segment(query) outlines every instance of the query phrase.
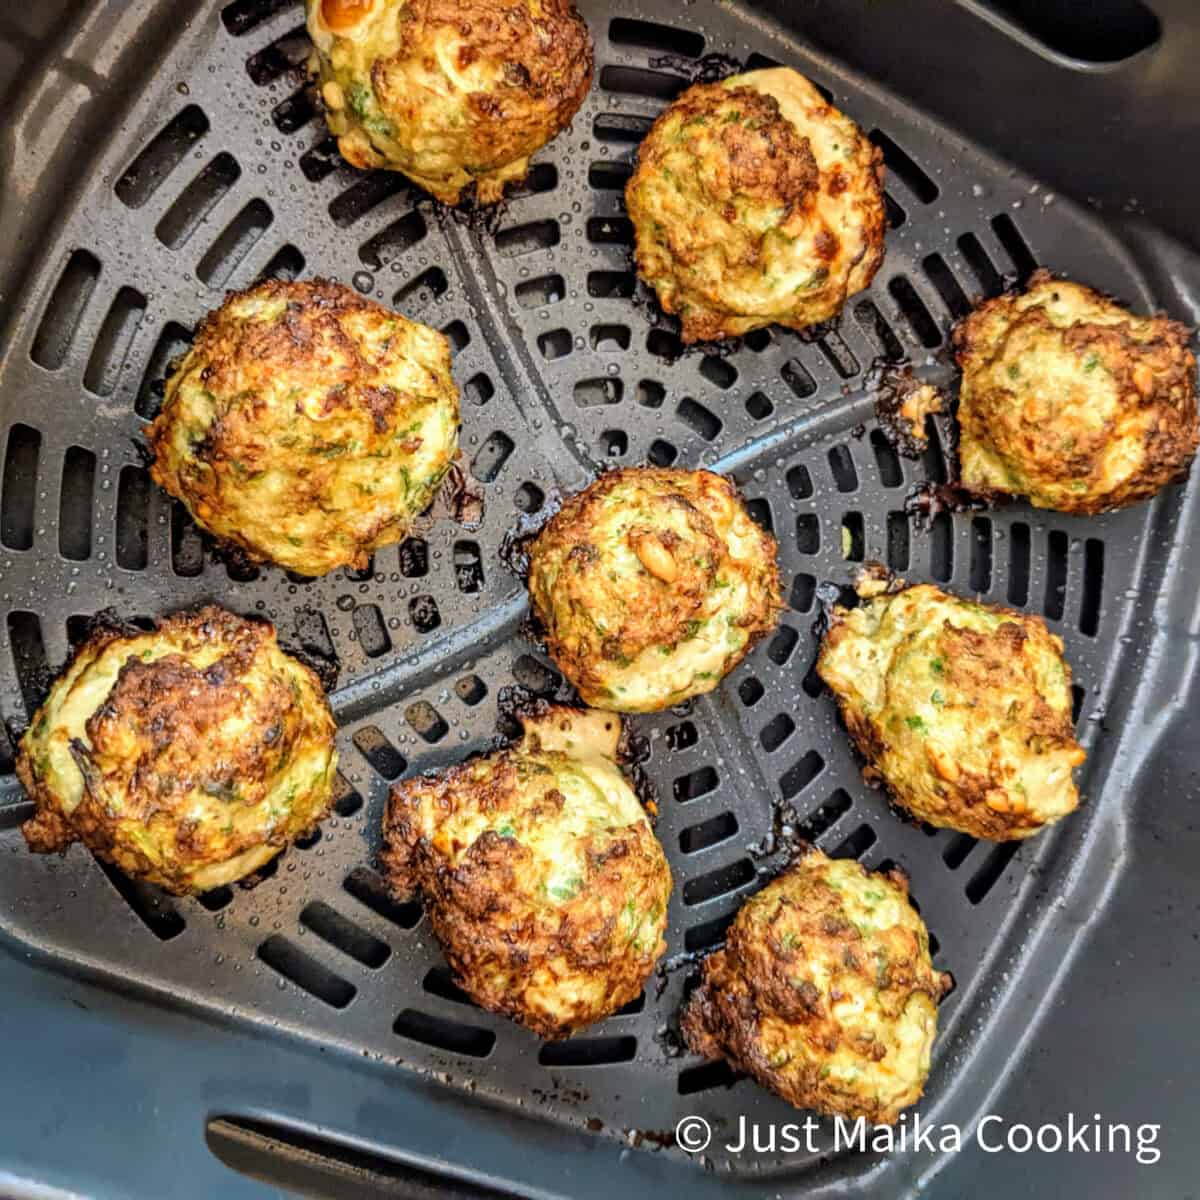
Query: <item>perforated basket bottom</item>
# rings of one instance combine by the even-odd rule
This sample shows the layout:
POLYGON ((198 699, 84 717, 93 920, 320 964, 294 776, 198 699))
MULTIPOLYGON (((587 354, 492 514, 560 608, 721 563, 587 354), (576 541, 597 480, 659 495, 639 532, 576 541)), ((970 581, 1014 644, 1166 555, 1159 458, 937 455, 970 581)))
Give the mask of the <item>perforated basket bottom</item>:
MULTIPOLYGON (((945 477, 940 444, 919 465, 899 460, 876 428, 863 377, 876 359, 911 357, 926 376, 946 380, 945 330, 977 294, 994 294, 1039 261, 1148 307, 1153 299, 1100 225, 731 5, 698 1, 654 24, 625 1, 582 4, 597 42, 597 84, 570 131, 549 146, 493 230, 439 212, 395 175, 355 173, 340 162, 293 68, 306 56, 300 7, 277 0, 240 0, 196 19, 128 116, 46 255, 3 368, 2 600, 12 652, 0 661, 0 704, 15 738, 89 615, 105 607, 140 618, 209 599, 270 617, 290 640, 337 662, 343 774, 336 814, 316 837, 286 853, 257 886, 171 902, 102 869, 77 847, 63 859, 28 856, 16 827, 27 811, 3 753, 4 936, 62 968, 379 1059, 557 1121, 617 1136, 670 1129, 688 1111, 730 1128, 738 1118, 787 1120, 786 1106, 720 1067, 677 1055, 669 1032, 688 971, 667 969, 635 1004, 579 1038, 551 1046, 473 1007, 453 985, 418 907, 390 903, 373 868, 386 786, 406 773, 450 764, 495 737, 500 688, 515 681, 542 695, 559 688, 557 673, 521 636, 524 591, 496 557, 505 530, 606 463, 702 464, 735 474, 759 520, 777 533, 790 608, 780 628, 711 697, 638 722, 662 805, 658 829, 677 882, 670 913, 668 962, 717 944, 740 902, 781 865, 771 832, 781 818, 833 853, 908 869, 941 966, 954 972, 929 1093, 934 1103, 969 1056, 1001 937, 1040 899, 1029 872, 1050 849, 1067 864, 1089 818, 1085 812, 1032 844, 994 846, 901 823, 866 785, 811 667, 817 585, 847 583, 856 561, 877 557, 905 574, 1043 614, 1068 645, 1082 740, 1092 745, 1140 584, 1137 551, 1169 504, 1081 522, 1016 506, 992 514, 940 515, 924 530, 904 517, 904 498, 918 480, 945 477), (150 485, 134 444, 159 401, 162 369, 225 288, 299 274, 337 276, 449 334, 464 395, 463 448, 487 495, 484 526, 469 533, 447 521, 377 556, 371 569, 308 582, 273 570, 238 572, 209 557, 184 512, 150 485), (717 354, 680 354, 675 331, 635 282, 621 192, 638 139, 705 52, 797 65, 872 133, 888 159, 889 256, 874 286, 818 341, 771 329, 717 354)), ((773 1171, 774 1156, 724 1161, 718 1169, 773 1171)), ((1084 774, 1084 793, 1099 796, 1102 781, 1084 774)))

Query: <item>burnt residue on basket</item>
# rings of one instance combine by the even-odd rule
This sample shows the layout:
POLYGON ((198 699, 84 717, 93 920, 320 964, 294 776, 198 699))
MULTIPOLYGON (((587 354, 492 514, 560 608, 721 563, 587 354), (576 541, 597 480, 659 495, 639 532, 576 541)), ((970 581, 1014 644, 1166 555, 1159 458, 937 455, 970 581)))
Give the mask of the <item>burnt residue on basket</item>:
POLYGON ((915 376, 911 364, 876 360, 868 370, 865 380, 865 390, 872 396, 879 429, 898 453, 910 459, 919 459, 929 446, 926 428, 926 418, 937 413, 945 413, 948 408, 946 396, 937 386, 915 376))

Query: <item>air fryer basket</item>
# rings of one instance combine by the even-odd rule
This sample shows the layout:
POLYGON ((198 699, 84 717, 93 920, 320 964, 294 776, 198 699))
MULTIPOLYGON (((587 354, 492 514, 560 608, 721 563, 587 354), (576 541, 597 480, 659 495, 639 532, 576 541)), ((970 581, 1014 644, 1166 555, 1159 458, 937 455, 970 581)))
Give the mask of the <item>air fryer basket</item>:
POLYGON ((761 1122, 794 1120, 792 1109, 724 1068, 680 1053, 674 1019, 697 953, 716 945, 742 900, 786 861, 789 830, 873 867, 895 861, 909 872, 939 966, 953 973, 922 1114, 967 1125, 1034 1019, 1008 1002, 1031 975, 1046 995, 1103 898, 1122 855, 1127 787, 1153 743, 1132 729, 1162 671, 1147 614, 1171 588, 1169 547, 1183 540, 1193 492, 1173 487, 1151 504, 1088 520, 1012 507, 912 521, 904 503, 918 481, 947 477, 946 429, 919 464, 900 459, 875 426, 869 368, 904 358, 924 377, 950 383, 945 331, 977 295, 993 295, 1043 262, 1145 309, 1178 304, 1163 276, 1149 277, 1104 224, 741 6, 707 0, 649 11, 628 0, 583 0, 597 48, 597 83, 570 130, 541 153, 527 183, 490 222, 441 210, 395 175, 356 172, 341 163, 298 71, 307 51, 301 7, 286 0, 200 4, 186 21, 173 5, 98 3, 83 42, 167 48, 94 60, 98 74, 128 79, 128 99, 7 297, 0 381, 0 595, 10 653, 0 654, 0 831, 0 935, 6 949, 68 979, 98 982, 145 1022, 172 1021, 178 1054, 245 1055, 213 1089, 158 1098, 201 1139, 205 1120, 218 1115, 308 1132, 509 1188, 582 1196, 612 1184, 571 1174, 566 1155, 621 1145, 629 1188, 855 1189, 908 1186, 939 1166, 900 1155, 708 1155, 704 1173, 670 1143, 680 1116, 701 1113, 725 1140, 742 1113, 761 1122), (474 1007, 455 987, 418 907, 390 902, 374 869, 382 804, 390 781, 485 748, 504 725, 503 688, 563 695, 560 677, 523 635, 524 589, 497 554, 506 531, 587 482, 602 465, 649 462, 730 471, 778 542, 789 609, 780 628, 711 696, 637 722, 661 805, 657 829, 675 874, 666 964, 639 1001, 580 1037, 550 1045, 474 1007), (478 529, 438 518, 360 571, 311 580, 215 559, 181 509, 150 484, 137 441, 160 400, 163 369, 224 289, 299 275, 336 277, 449 334, 463 396, 463 453, 486 498, 478 529), (25 854, 17 825, 30 811, 12 774, 12 746, 92 613, 144 618, 210 599, 275 621, 285 641, 336 666, 342 772, 335 816, 257 883, 178 902, 125 879, 76 847, 63 860, 25 854), (635 280, 621 190, 649 120, 716 56, 797 66, 872 134, 888 162, 888 255, 875 284, 815 339, 772 328, 718 351, 682 353, 676 330, 635 280), (862 560, 878 558, 905 575, 1045 615, 1073 664, 1078 731, 1089 753, 1081 812, 1029 843, 997 845, 901 822, 869 787, 811 667, 822 584, 845 587, 862 560))

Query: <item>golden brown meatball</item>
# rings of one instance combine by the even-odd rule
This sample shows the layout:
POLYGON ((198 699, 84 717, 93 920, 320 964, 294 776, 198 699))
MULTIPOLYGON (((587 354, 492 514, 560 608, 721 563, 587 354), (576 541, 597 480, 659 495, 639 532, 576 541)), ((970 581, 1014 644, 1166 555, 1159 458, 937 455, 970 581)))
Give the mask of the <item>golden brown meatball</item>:
POLYGON ((423 892, 433 929, 462 988, 483 1007, 512 1018, 546 1038, 560 1038, 605 1017, 635 998, 666 946, 663 937, 672 882, 668 864, 641 805, 617 766, 622 721, 615 715, 545 705, 523 717, 524 737, 510 748, 472 760, 437 777, 414 777, 393 788, 385 817, 383 863, 390 887, 400 898, 423 892))
POLYGON ((638 272, 656 290, 663 309, 680 317, 684 342, 737 336, 776 322, 798 330, 836 316, 849 296, 867 288, 883 259, 885 218, 882 156, 852 121, 827 103, 804 77, 784 67, 733 75, 720 83, 691 86, 660 115, 639 149, 637 169, 626 187, 626 206, 635 229, 638 272))
POLYGON ((153 452, 152 479, 186 505, 197 524, 218 538, 242 548, 254 560, 267 560, 306 575, 321 575, 340 566, 365 567, 374 549, 403 539, 414 517, 428 505, 457 452, 459 410, 446 337, 383 307, 336 282, 269 282, 232 294, 202 323, 193 345, 169 375, 163 409, 146 434, 153 452))
POLYGON ((1078 795, 1071 771, 1086 758, 1073 733, 1070 670, 1063 657, 1063 644, 1038 617, 954 597, 929 584, 875 596, 856 609, 835 608, 820 649, 816 670, 837 698, 848 730, 867 761, 866 775, 884 781, 899 804, 920 820, 999 842, 1028 837, 1077 808, 1078 795))
POLYGON ((832 860, 812 848, 742 907, 728 933, 726 946, 706 958, 701 982, 685 1008, 681 1026, 689 1049, 708 1058, 722 1058, 795 1106, 888 1125, 921 1096, 928 1073, 937 1020, 937 1003, 951 984, 950 977, 932 968, 926 927, 909 900, 904 872, 870 873, 854 860, 832 860))
POLYGON ((752 521, 732 482, 709 471, 648 468, 611 471, 565 504, 531 544, 528 584, 534 613, 544 629, 550 654, 585 702, 593 707, 626 712, 657 711, 713 689, 775 625, 781 608, 776 541, 752 521))
POLYGON ((480 203, 499 201, 506 183, 524 179, 531 155, 567 127, 586 95, 592 79, 593 53, 590 35, 571 0, 308 0, 308 29, 313 41, 328 123, 343 156, 356 167, 397 169, 445 203, 456 204, 473 183, 480 203))
POLYGON ((1188 348, 1188 328, 1162 316, 1138 317, 1095 290, 1037 271, 1025 291, 986 301, 955 328, 954 343, 962 377, 959 409, 961 482, 970 491, 1028 496, 1034 506, 1090 515, 1145 500, 1186 474, 1200 440, 1195 393, 1195 360, 1188 348))
POLYGON ((279 649, 272 625, 212 607, 159 620, 153 631, 100 629, 83 645, 53 687, 20 744, 16 772, 38 809, 22 829, 29 847, 36 852, 63 851, 76 840, 125 872, 179 894, 204 891, 239 879, 263 866, 291 841, 313 829, 329 810, 336 767, 335 724, 315 674, 279 649))

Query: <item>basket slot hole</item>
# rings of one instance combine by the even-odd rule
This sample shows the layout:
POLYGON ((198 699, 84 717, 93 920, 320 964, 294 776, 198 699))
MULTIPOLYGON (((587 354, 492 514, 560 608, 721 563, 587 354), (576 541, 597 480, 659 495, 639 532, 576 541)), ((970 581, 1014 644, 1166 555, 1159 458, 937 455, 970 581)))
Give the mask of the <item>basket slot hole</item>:
POLYGON ((688 907, 707 902, 737 890, 753 880, 756 875, 755 868, 749 859, 741 859, 732 863, 687 881, 682 890, 683 904, 688 907))
POLYGON ((323 139, 300 156, 299 166, 306 179, 314 183, 319 182, 344 165, 335 137, 330 136, 323 139))
POLYGON ((10 431, 5 455, 3 475, 0 485, 0 542, 10 549, 19 550, 29 549, 33 542, 35 501, 37 492, 38 463, 42 437, 37 430, 22 424, 15 424, 10 431))
POLYGON ((879 429, 871 432, 870 440, 880 478, 881 485, 888 488, 900 486, 903 482, 903 474, 899 458, 894 446, 879 429))
POLYGON ((976 839, 967 834, 959 833, 952 837, 943 851, 943 861, 950 870, 957 870, 971 853, 978 843, 976 839))
POLYGON ((677 1082, 678 1095, 685 1096, 719 1088, 730 1088, 744 1076, 737 1075, 725 1060, 716 1060, 693 1067, 687 1068, 680 1072, 677 1082))
POLYGON ((505 464, 515 449, 515 443, 502 431, 497 430, 490 435, 476 454, 471 464, 471 473, 476 480, 486 484, 494 481, 500 474, 505 464))
POLYGON ((1047 540, 1046 579, 1044 605, 1043 611, 1047 619, 1060 620, 1064 615, 1068 574, 1068 558, 1069 540, 1067 534, 1060 530, 1051 530, 1047 540))
POLYGON ((722 942, 737 913, 736 909, 722 916, 716 917, 692 927, 685 932, 684 943, 687 953, 711 949, 722 942))
POLYGON ((272 120, 278 130, 285 135, 289 135, 304 127, 318 114, 310 87, 306 84, 278 104, 272 111, 272 120))
POLYGON ((973 905, 979 904, 1000 880, 1019 849, 1019 842, 1008 842, 994 847, 980 867, 967 883, 965 893, 969 902, 973 905))
POLYGON ((474 706, 481 702, 487 695, 487 687, 477 675, 466 675, 455 682, 454 689, 456 694, 462 702, 470 706, 474 706))
POLYGON ((1086 635, 1094 637, 1098 633, 1103 600, 1104 560, 1104 544, 1100 539, 1090 538, 1085 541, 1082 593, 1080 615, 1080 631, 1086 635))
POLYGON ((795 730, 796 726, 794 720, 785 713, 779 713, 761 730, 759 740, 764 750, 768 753, 772 753, 785 743, 795 730))
POLYGON ((298 248, 288 243, 278 249, 258 276, 258 281, 275 280, 286 282, 294 281, 303 273, 307 261, 298 248))
POLYGON ((809 555, 816 555, 820 548, 820 534, 818 517, 814 514, 805 513, 798 516, 796 520, 796 540, 798 552, 809 555))
POLYGON ((786 362, 780 370, 781 377, 796 397, 805 399, 813 395, 817 390, 815 381, 805 367, 798 361, 793 359, 786 362))
POLYGON ((474 594, 483 591, 485 580, 481 550, 476 542, 463 540, 455 542, 452 550, 457 590, 467 594, 474 594))
POLYGON ((410 188, 407 180, 397 170, 375 170, 351 185, 329 201, 329 214, 338 229, 346 228, 391 197, 410 188))
POLYGON ((624 383, 619 379, 608 376, 583 380, 575 384, 573 393, 576 404, 584 408, 616 404, 620 402, 624 393, 624 383))
POLYGON ((446 275, 440 268, 432 267, 424 271, 400 288, 393 296, 393 305, 398 308, 407 306, 412 310, 425 308, 433 303, 447 292, 449 284, 446 275))
POLYGON ((923 467, 926 476, 931 482, 939 484, 947 482, 948 476, 947 456, 943 448, 940 432, 936 423, 931 419, 926 420, 927 445, 922 457, 923 467))
POLYGON ((755 677, 748 677, 739 684, 738 690, 739 698, 746 707, 752 707, 759 702, 765 693, 765 689, 762 683, 755 677))
POLYGON ((949 513, 941 512, 936 515, 930 525, 930 571, 934 579, 943 582, 949 581, 953 574, 954 567, 953 524, 949 513))
POLYGON ((796 465, 789 469, 786 475, 786 482, 789 494, 794 500, 807 499, 813 495, 813 487, 809 473, 806 467, 802 465, 796 465))
POLYGON ((1161 36, 1161 23, 1152 9, 1139 0, 1107 0, 1082 6, 1072 0, 1051 0, 1033 5, 1026 0, 989 0, 988 7, 998 10, 1052 52, 1092 63, 1112 63, 1127 59, 1156 43, 1161 36))
POLYGON ((951 316, 957 319, 964 317, 969 313, 972 307, 970 301, 947 264, 940 254, 934 253, 924 258, 922 262, 923 271, 940 296, 951 316))
POLYGON ((645 993, 644 990, 624 1005, 613 1015, 618 1017, 631 1016, 636 1015, 644 1011, 645 1005, 645 993))
POLYGON ((675 779, 672 785, 672 793, 675 800, 681 803, 688 803, 711 793, 716 790, 719 784, 719 777, 715 769, 710 766, 706 766, 675 779))
POLYGON ((413 703, 405 711, 405 720, 426 743, 435 744, 443 739, 449 731, 449 727, 445 720, 431 704, 424 700, 413 703))
POLYGON ((255 86, 263 86, 286 74, 302 69, 312 49, 312 45, 304 25, 299 25, 249 57, 246 62, 247 73, 255 86))
POLYGON ((832 476, 839 492, 848 493, 856 491, 859 485, 857 473, 852 454, 848 446, 844 444, 840 444, 831 448, 828 453, 828 460, 832 476))
POLYGON ((380 609, 375 605, 358 605, 353 612, 352 621, 361 647, 368 657, 378 657, 386 653, 392 646, 380 609))
POLYGON ((363 799, 361 795, 340 772, 335 772, 332 807, 339 816, 350 817, 360 810, 363 804, 363 799))
POLYGON ((303 909, 299 918, 302 925, 345 954, 369 968, 377 969, 386 962, 391 952, 388 946, 328 905, 320 901, 314 901, 303 909))
POLYGON ((393 1030, 397 1035, 447 1052, 479 1058, 485 1057, 491 1052, 496 1040, 495 1034, 488 1030, 463 1025, 427 1014, 414 1009, 404 1009, 394 1021, 393 1030))
POLYGON ((550 362, 569 355, 573 347, 573 340, 570 331, 564 328, 560 328, 542 333, 537 340, 538 347, 543 357, 550 362))
POLYGON ((636 277, 632 272, 612 271, 590 271, 587 277, 587 290, 590 297, 597 298, 631 298, 634 294, 636 286, 636 277))
POLYGON ((801 683, 802 690, 811 698, 815 698, 821 695, 824 688, 824 684, 817 672, 815 655, 801 683))
POLYGON ((87 560, 91 551, 91 533, 96 457, 91 451, 77 446, 71 446, 64 455, 60 494, 59 525, 59 550, 63 557, 77 561, 87 560))
POLYGON ((700 375, 717 387, 723 389, 728 389, 737 381, 738 371, 728 360, 714 355, 708 355, 702 359, 699 368, 700 375))
POLYGON ((544 1043, 539 1051, 538 1060, 541 1065, 551 1067, 593 1067, 632 1061, 636 1054, 637 1042, 634 1036, 576 1038, 562 1041, 544 1043))
POLYGON ((1023 286, 1038 267, 1037 260, 1012 218, 1005 212, 993 217, 990 222, 993 230, 1015 268, 1018 282, 1023 286))
POLYGON ((416 902, 398 902, 391 895, 383 878, 374 871, 365 867, 357 867, 344 880, 343 889, 353 898, 377 915, 404 930, 410 930, 418 924, 422 915, 422 906, 416 902))
POLYGON ((720 420, 709 410, 692 398, 684 398, 677 407, 676 413, 681 422, 703 439, 711 442, 720 434, 722 427, 720 420))
POLYGON ((298 850, 308 850, 314 847, 321 841, 322 833, 321 829, 317 827, 302 835, 295 838, 293 844, 298 850))
POLYGON ((992 562, 993 554, 991 521, 985 517, 977 517, 972 520, 971 529, 969 578, 971 590, 977 593, 988 593, 992 585, 992 562))
POLYGON ((13 612, 8 615, 7 625, 13 663, 27 717, 31 720, 48 692, 52 681, 39 619, 35 614, 27 612, 13 612))
POLYGON ((633 168, 630 164, 611 161, 596 161, 589 166, 588 183, 593 189, 601 191, 623 191, 627 182, 631 176, 633 168))
POLYGON ((788 625, 782 625, 773 637, 767 647, 767 656, 775 664, 781 666, 785 665, 794 651, 799 641, 799 633, 788 625))
POLYGON ((543 220, 520 225, 496 232, 495 239, 496 249, 503 257, 516 257, 551 248, 559 243, 561 235, 557 222, 550 220, 543 220))
POLYGON ((189 105, 178 113, 144 148, 115 183, 114 190, 118 198, 129 208, 136 209, 145 204, 170 174, 187 155, 193 145, 209 131, 209 122, 204 112, 196 105, 189 105))
POLYGON ((297 644, 302 655, 314 657, 324 662, 336 662, 336 652, 330 636, 324 616, 318 610, 310 608, 301 608, 295 613, 294 624, 297 644))
POLYGON ((118 482, 115 551, 118 565, 127 570, 143 570, 148 560, 148 516, 150 493, 150 483, 147 471, 140 467, 128 466, 122 469, 118 482))
POLYGON ((806 840, 815 841, 831 830, 850 810, 852 806, 851 796, 843 789, 837 788, 828 799, 807 815, 797 828, 798 835, 806 840))
POLYGON ((164 327, 151 353, 135 403, 135 411, 140 418, 148 421, 156 417, 161 407, 165 392, 165 378, 173 363, 190 348, 193 335, 179 323, 168 322, 164 327))
POLYGON ((246 33, 284 9, 292 5, 293 0, 235 0, 221 10, 221 19, 226 29, 232 36, 240 36, 246 33))
POLYGON ((1081 685, 1077 683, 1072 683, 1072 720, 1073 724, 1078 725, 1082 711, 1083 703, 1086 696, 1086 689, 1081 685))
POLYGON ((897 304, 901 313, 923 346, 927 348, 937 347, 941 342, 940 330, 925 304, 910 281, 905 276, 898 276, 889 281, 888 290, 897 304))
POLYGON ((632 222, 625 217, 597 217, 588 219, 586 229, 588 241, 594 244, 610 244, 632 246, 634 241, 634 232, 632 222))
POLYGON ((101 264, 95 256, 84 250, 75 250, 71 255, 55 287, 34 338, 30 352, 32 360, 38 365, 50 370, 57 370, 64 361, 100 275, 101 264))
POLYGON ((803 613, 809 611, 814 603, 816 588, 816 580, 814 576, 804 573, 795 575, 789 595, 788 605, 794 612, 803 613))
MULTIPOLYGON (((746 60, 744 70, 747 72, 755 70, 777 68, 783 65, 778 61, 756 51, 751 53, 746 60)), ((818 85, 809 75, 809 80, 829 103, 832 99, 832 93, 818 85)))
POLYGON ((842 533, 842 553, 845 560, 853 562, 862 562, 865 557, 865 527, 863 514, 855 512, 843 514, 841 525, 842 533))
POLYGON ((610 352, 623 351, 629 349, 631 338, 631 331, 627 326, 614 324, 593 325, 589 332, 590 343, 593 350, 600 352, 610 352))
POLYGON ((603 67, 600 73, 600 87, 609 92, 646 97, 666 101, 674 100, 689 84, 689 80, 673 74, 641 68, 613 65, 603 67))
POLYGON ((756 421, 764 420, 773 414, 774 407, 769 398, 763 392, 754 392, 746 400, 745 407, 749 416, 756 421))
POLYGON ((904 183, 906 187, 921 203, 929 204, 939 196, 939 188, 932 178, 919 166, 913 158, 886 134, 875 128, 868 136, 882 152, 886 167, 904 183))
POLYGON ((699 736, 696 726, 690 721, 683 721, 669 727, 664 734, 668 749, 674 752, 683 751, 697 744, 699 736))
POLYGON ((421 982, 423 990, 432 995, 444 1000, 467 1007, 478 1009, 478 1005, 455 981, 453 973, 447 966, 435 966, 428 971, 421 982))
POLYGON ((779 786, 783 799, 789 800, 809 786, 823 771, 825 764, 820 754, 813 750, 809 750, 779 778, 779 786))
POLYGON ((514 182, 506 192, 506 200, 510 201, 533 195, 543 194, 554 190, 558 183, 558 170, 553 163, 535 163, 529 169, 524 179, 514 182))
POLYGON ((897 362, 906 358, 903 345, 878 307, 871 300, 863 300, 855 304, 854 309, 855 317, 861 329, 875 344, 881 357, 887 362, 897 362))
POLYGON ((646 347, 649 353, 669 363, 673 363, 682 355, 684 347, 682 342, 676 334, 667 329, 655 328, 647 334, 646 347))
POLYGON ((897 229, 903 226, 907 220, 907 212, 889 192, 885 191, 884 196, 885 217, 889 229, 897 229))
POLYGON ((858 374, 861 368, 859 363, 847 344, 838 333, 830 331, 817 342, 819 347, 840 378, 849 379, 858 374))
POLYGON ((206 910, 210 912, 219 912, 228 906, 234 899, 234 894, 231 887, 224 885, 199 894, 196 898, 199 904, 206 910))
POLYGON ((448 340, 452 357, 456 357, 469 344, 471 339, 469 330, 464 322, 460 320, 456 320, 445 326, 441 331, 448 340))
POLYGON ((513 664, 512 673, 514 680, 522 687, 540 697, 551 696, 561 685, 562 681, 558 673, 528 654, 521 654, 513 664))
POLYGON ((354 733, 353 743, 375 772, 386 780, 391 781, 399 777, 407 767, 407 761, 376 726, 368 726, 354 733))
POLYGON ((540 511, 545 503, 545 492, 533 482, 525 482, 520 485, 514 496, 514 502, 518 510, 528 515, 540 511))
POLYGON ((272 211, 264 201, 256 198, 246 205, 215 240, 198 265, 197 274, 204 283, 214 288, 223 286, 272 224, 274 219, 272 211))
POLYGON ((633 145, 641 142, 653 123, 653 118, 621 113, 606 113, 598 116, 593 123, 593 134, 599 141, 633 145))
POLYGON ((518 304, 525 309, 532 309, 562 302, 566 295, 566 286, 563 277, 557 274, 550 274, 520 283, 514 291, 518 304))
POLYGON ((356 994, 356 987, 329 970, 283 936, 275 933, 260 945, 256 956, 268 966, 299 988, 334 1008, 342 1009, 348 1006, 356 994))
POLYGON ((700 57, 704 53, 705 39, 701 34, 674 26, 670 26, 629 18, 614 18, 609 25, 609 38, 612 43, 695 58, 700 57))
POLYGON ((414 627, 421 633, 430 633, 441 625, 441 619, 439 610, 435 600, 432 595, 420 595, 411 599, 408 606, 410 619, 414 627))
POLYGON ((887 516, 887 565, 894 570, 907 570, 910 559, 910 536, 908 518, 904 512, 890 512, 887 516))
POLYGON ((186 187, 156 225, 156 236, 161 243, 174 250, 183 246, 216 205, 231 189, 240 177, 241 168, 231 154, 222 151, 212 159, 186 187))
POLYGON ((1004 289, 1004 280, 992 262, 982 244, 974 234, 969 232, 957 238, 957 244, 960 252, 978 281, 983 297, 993 297, 999 295, 1004 289))
POLYGON ((661 407, 665 398, 665 388, 657 382, 648 380, 642 380, 637 384, 636 395, 637 403, 642 407, 650 409, 656 409, 661 407))
POLYGON ((406 578, 420 578, 426 576, 428 572, 428 546, 424 540, 410 537, 401 542, 398 548, 399 567, 401 575, 406 578))
POLYGON ((621 430, 607 430, 602 433, 599 444, 601 456, 609 458, 619 458, 624 456, 628 450, 629 443, 627 434, 621 430))
POLYGON ((736 816, 732 813, 724 813, 685 829, 680 833, 679 842, 681 854, 693 854, 724 842, 738 832, 739 826, 736 816))
POLYGON ((830 857, 844 859, 858 859, 870 849, 878 839, 874 830, 868 824, 859 826, 842 841, 832 852, 830 857))
POLYGON ((374 270, 380 270, 417 244, 426 236, 427 226, 420 213, 414 210, 397 219, 360 246, 359 257, 364 264, 374 270))
POLYGON ((97 859, 98 865, 115 890, 150 932, 161 941, 168 941, 182 933, 186 926, 184 919, 162 892, 148 884, 132 879, 110 864, 97 859))
POLYGON ((756 524, 767 533, 774 533, 774 523, 772 511, 769 502, 764 498, 757 498, 746 502, 747 513, 756 524))

